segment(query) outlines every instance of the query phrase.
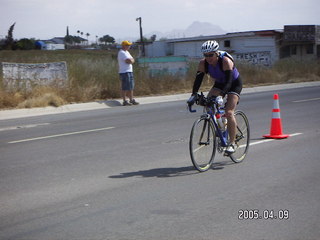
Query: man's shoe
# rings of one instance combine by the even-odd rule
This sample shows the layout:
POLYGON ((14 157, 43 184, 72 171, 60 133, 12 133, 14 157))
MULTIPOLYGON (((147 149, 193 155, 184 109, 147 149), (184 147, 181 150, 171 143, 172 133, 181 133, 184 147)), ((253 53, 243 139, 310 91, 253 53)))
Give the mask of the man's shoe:
POLYGON ((131 106, 133 104, 131 103, 126 100, 124 101, 123 102, 123 106, 131 106))
POLYGON ((228 155, 233 154, 236 150, 237 147, 236 144, 232 144, 234 143, 230 144, 229 145, 225 151, 225 154, 228 155))
POLYGON ((137 100, 133 99, 129 102, 134 105, 139 105, 139 103, 135 101, 137 100))

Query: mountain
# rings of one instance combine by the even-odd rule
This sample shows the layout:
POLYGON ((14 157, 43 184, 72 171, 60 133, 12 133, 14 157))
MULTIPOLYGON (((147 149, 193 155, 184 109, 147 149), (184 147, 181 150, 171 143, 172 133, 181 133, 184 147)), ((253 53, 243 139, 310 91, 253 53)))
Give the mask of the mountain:
POLYGON ((162 38, 178 38, 191 37, 211 35, 217 35, 224 34, 227 32, 217 25, 213 25, 213 24, 207 22, 203 22, 195 21, 189 26, 185 29, 174 29, 170 31, 165 33, 157 31, 150 33, 146 35, 148 39, 151 35, 156 35, 157 37, 156 39, 158 40, 162 38))
POLYGON ((210 23, 206 22, 201 22, 195 21, 197 22, 193 22, 185 31, 186 36, 189 37, 205 35, 217 35, 224 34, 227 32, 217 25, 214 25, 210 23))

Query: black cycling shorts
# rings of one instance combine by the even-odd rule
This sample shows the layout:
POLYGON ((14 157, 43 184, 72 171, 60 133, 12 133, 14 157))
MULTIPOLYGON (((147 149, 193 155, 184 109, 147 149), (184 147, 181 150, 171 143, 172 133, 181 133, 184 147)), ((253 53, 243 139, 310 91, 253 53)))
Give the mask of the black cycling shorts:
MULTIPOLYGON (((235 94, 239 96, 240 98, 240 94, 242 90, 242 81, 240 77, 240 76, 235 80, 233 81, 230 89, 227 93, 228 94, 235 94)), ((220 83, 216 82, 212 88, 214 89, 218 89, 222 91, 224 87, 225 84, 224 83, 220 83)))

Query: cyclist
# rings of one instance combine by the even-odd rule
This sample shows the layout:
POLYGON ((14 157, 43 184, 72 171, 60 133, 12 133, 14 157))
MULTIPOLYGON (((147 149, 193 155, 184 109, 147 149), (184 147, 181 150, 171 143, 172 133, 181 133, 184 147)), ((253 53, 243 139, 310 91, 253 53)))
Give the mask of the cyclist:
POLYGON ((227 120, 227 124, 229 135, 230 143, 227 148, 225 152, 227 154, 233 154, 236 150, 235 138, 236 136, 236 120, 234 116, 235 108, 239 101, 242 88, 242 81, 239 72, 235 66, 232 56, 228 53, 224 51, 219 51, 219 45, 217 41, 213 40, 210 40, 203 43, 201 47, 201 50, 204 56, 204 57, 199 63, 198 68, 193 86, 192 93, 193 96, 196 95, 201 85, 203 78, 205 74, 209 74, 215 81, 213 86, 209 92, 207 97, 220 96, 225 97, 227 94, 227 100, 225 106, 225 112, 227 120))

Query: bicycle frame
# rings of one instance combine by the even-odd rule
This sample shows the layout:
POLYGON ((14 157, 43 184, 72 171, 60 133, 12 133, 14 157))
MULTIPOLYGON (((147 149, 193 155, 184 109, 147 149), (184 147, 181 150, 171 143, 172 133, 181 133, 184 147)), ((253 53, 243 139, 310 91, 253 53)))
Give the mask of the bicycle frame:
POLYGON ((207 114, 209 114, 214 124, 215 128, 215 130, 219 138, 220 138, 222 148, 223 147, 227 147, 228 143, 228 130, 222 131, 221 130, 218 125, 217 120, 215 114, 217 113, 222 115, 225 114, 224 108, 220 107, 217 107, 216 104, 213 108, 209 107, 205 107, 207 108, 207 114))
MULTIPOLYGON (((221 146, 223 147, 227 147, 228 145, 228 130, 222 131, 221 130, 218 125, 218 123, 215 115, 217 114, 221 114, 221 115, 225 114, 225 112, 224 107, 218 106, 219 105, 215 102, 215 98, 213 98, 210 100, 210 104, 209 105, 207 101, 204 105, 204 106, 206 113, 201 116, 202 117, 211 118, 214 124, 216 134, 217 134, 221 142, 221 146)), ((193 110, 191 105, 190 107, 189 105, 189 111, 192 112, 196 112, 196 110, 193 110)), ((201 98, 204 95, 200 95, 201 98)))

